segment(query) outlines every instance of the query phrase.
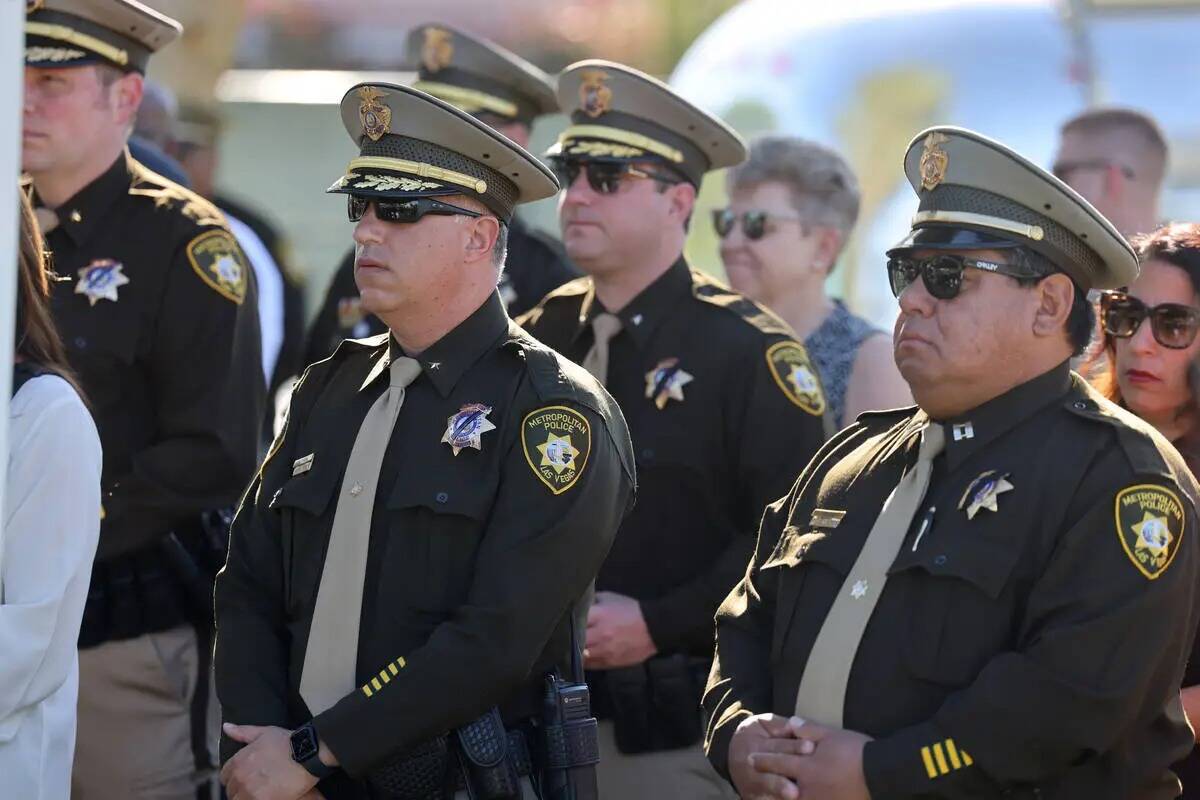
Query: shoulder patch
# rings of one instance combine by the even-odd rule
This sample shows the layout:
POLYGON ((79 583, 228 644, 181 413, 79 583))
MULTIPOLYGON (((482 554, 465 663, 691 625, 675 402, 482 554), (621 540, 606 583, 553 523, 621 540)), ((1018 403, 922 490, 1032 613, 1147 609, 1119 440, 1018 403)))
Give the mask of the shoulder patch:
POLYGON ((186 252, 191 266, 204 283, 221 295, 239 305, 245 300, 249 267, 241 250, 231 234, 224 230, 211 230, 197 236, 187 245, 186 252))
POLYGON ((1146 578, 1153 580, 1165 573, 1178 551, 1184 534, 1185 524, 1184 507, 1175 492, 1156 484, 1142 484, 1128 487, 1117 493, 1115 503, 1115 521, 1119 540, 1124 551, 1133 564, 1146 578))
POLYGON ((591 430, 587 419, 579 412, 566 406, 545 406, 532 412, 523 419, 521 427, 521 438, 526 460, 536 476, 555 496, 568 491, 583 473, 591 450, 591 430))
POLYGON ((766 350, 766 359, 773 379, 787 398, 807 413, 817 416, 822 415, 827 408, 822 388, 816 370, 803 346, 797 342, 788 340, 776 343, 766 350))

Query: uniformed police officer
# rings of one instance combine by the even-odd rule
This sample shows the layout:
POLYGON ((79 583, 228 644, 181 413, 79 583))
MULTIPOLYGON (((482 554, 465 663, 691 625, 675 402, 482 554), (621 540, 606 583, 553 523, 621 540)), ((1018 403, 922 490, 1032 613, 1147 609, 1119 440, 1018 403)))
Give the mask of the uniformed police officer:
POLYGON ((703 762, 699 700, 712 656, 712 614, 744 569, 753 545, 752 533, 766 504, 781 496, 823 441, 825 401, 813 366, 784 323, 763 308, 690 268, 682 255, 687 225, 704 174, 743 160, 744 143, 730 128, 649 76, 619 64, 589 60, 569 66, 560 77, 557 95, 572 121, 551 153, 565 190, 559 201, 564 241, 571 259, 590 275, 556 290, 520 322, 537 338, 581 363, 605 382, 629 421, 638 458, 639 504, 624 523, 599 578, 587 635, 589 678, 607 719, 602 725, 601 792, 609 798, 722 797, 729 791, 703 762))
MULTIPOLYGON (((558 111, 552 80, 537 67, 493 42, 473 37, 445 25, 425 24, 411 29, 406 40, 404 69, 416 71, 418 80, 412 85, 474 116, 524 148, 528 148, 531 126, 537 117, 558 111)), ((532 308, 547 293, 577 276, 557 241, 514 216, 510 222, 506 263, 499 290, 510 315, 515 316, 532 308)), ((384 323, 363 308, 354 277, 354 252, 347 254, 335 273, 309 333, 306 364, 327 357, 343 338, 375 335, 386 329, 384 323)))
POLYGON ((255 468, 263 391, 255 297, 247 263, 219 211, 208 202, 149 171, 129 156, 125 145, 142 94, 143 76, 150 54, 179 36, 179 24, 132 0, 47 0, 30 4, 26 33, 22 166, 31 177, 55 270, 69 280, 54 284, 52 310, 96 420, 104 450, 102 531, 81 633, 79 715, 73 794, 75 798, 195 798, 196 784, 213 765, 203 722, 208 695, 211 577, 224 550, 218 525, 201 527, 201 513, 233 504, 255 468))
MULTIPOLYGON (((284 432, 251 486, 234 523, 228 562, 217 583, 217 684, 228 732, 223 778, 232 797, 298 797, 316 784, 330 798, 450 796, 459 775, 456 765, 447 770, 444 736, 497 707, 508 729, 526 734, 542 708, 545 675, 570 663, 572 611, 592 581, 632 496, 633 462, 627 429, 616 405, 589 374, 532 340, 508 319, 496 287, 504 259, 504 236, 516 204, 553 195, 558 183, 535 158, 466 113, 413 88, 363 83, 341 101, 342 121, 362 152, 329 191, 346 193, 356 246, 355 276, 366 308, 388 323, 390 334, 342 343, 332 357, 309 367, 296 388, 284 432), (432 775, 433 787, 414 785, 432 775)), ((519 747, 533 750, 533 772, 540 762, 536 742, 525 736, 519 747)), ((526 758, 517 760, 521 775, 531 772, 526 758)))
POLYGON ((1092 324, 1085 291, 1128 284, 1137 274, 1136 256, 1114 227, 1066 185, 997 142, 963 129, 946 127, 924 131, 910 144, 903 167, 920 200, 910 235, 888 253, 888 273, 901 309, 895 332, 895 359, 918 404, 916 408, 867 414, 832 439, 801 475, 791 493, 768 509, 747 575, 722 606, 717 618, 718 654, 705 699, 709 757, 746 798, 1174 798, 1181 788, 1168 766, 1190 750, 1192 739, 1177 690, 1197 616, 1196 484, 1178 454, 1154 429, 1100 397, 1067 368, 1071 355, 1086 345, 1092 324))

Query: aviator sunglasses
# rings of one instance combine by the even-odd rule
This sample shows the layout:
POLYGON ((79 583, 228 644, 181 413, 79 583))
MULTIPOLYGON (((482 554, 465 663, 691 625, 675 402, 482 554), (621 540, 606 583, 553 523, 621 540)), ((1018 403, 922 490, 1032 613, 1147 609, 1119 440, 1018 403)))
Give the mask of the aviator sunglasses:
POLYGON ((460 215, 478 218, 484 216, 482 213, 452 205, 427 197, 395 199, 360 196, 349 194, 347 198, 348 217, 351 222, 357 222, 361 220, 370 205, 374 204, 378 220, 394 223, 415 223, 428 214, 448 216, 460 215))
POLYGON ((1020 266, 974 259, 956 254, 945 253, 919 258, 904 256, 890 257, 886 263, 892 292, 898 298, 920 276, 928 293, 936 299, 947 300, 955 298, 961 290, 963 270, 969 267, 1021 279, 1033 279, 1042 277, 1020 266))
POLYGON ((801 221, 799 216, 786 215, 760 210, 750 210, 738 215, 729 208, 712 210, 712 223, 719 238, 724 239, 731 233, 740 220, 743 235, 749 240, 756 241, 760 239, 767 233, 769 224, 773 222, 794 221, 801 221))
POLYGON ((660 173, 641 169, 627 163, 556 159, 551 163, 556 176, 564 189, 571 187, 582 171, 586 174, 587 181, 592 190, 599 194, 614 194, 619 190, 621 182, 624 178, 648 179, 671 185, 681 183, 679 179, 660 173))
POLYGON ((1185 349, 1193 343, 1200 328, 1200 309, 1178 303, 1164 303, 1150 307, 1137 298, 1120 291, 1108 291, 1101 294, 1101 317, 1103 329, 1107 334, 1117 338, 1131 338, 1145 319, 1149 318, 1154 339, 1163 347, 1171 349, 1185 349))

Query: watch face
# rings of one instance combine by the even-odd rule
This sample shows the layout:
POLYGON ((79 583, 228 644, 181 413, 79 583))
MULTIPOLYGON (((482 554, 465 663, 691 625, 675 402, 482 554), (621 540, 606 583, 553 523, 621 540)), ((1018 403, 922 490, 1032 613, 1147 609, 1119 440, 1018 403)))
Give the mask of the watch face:
POLYGON ((302 763, 317 755, 318 745, 316 734, 311 727, 306 725, 292 733, 290 737, 293 761, 302 763))

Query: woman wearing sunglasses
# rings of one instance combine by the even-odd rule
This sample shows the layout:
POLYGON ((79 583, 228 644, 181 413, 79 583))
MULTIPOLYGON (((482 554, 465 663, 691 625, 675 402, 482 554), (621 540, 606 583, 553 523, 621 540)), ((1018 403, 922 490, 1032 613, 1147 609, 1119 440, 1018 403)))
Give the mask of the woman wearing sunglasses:
POLYGON ((898 407, 912 403, 911 394, 895 366, 890 336, 849 311, 842 301, 829 297, 824 286, 855 224, 860 198, 857 180, 848 164, 836 152, 814 143, 790 137, 764 137, 752 143, 747 161, 729 171, 730 207, 713 211, 713 225, 721 241, 720 252, 731 286, 780 315, 794 330, 816 363, 836 427, 840 429, 866 410, 898 407))
MULTIPOLYGON (((1101 312, 1109 369, 1094 380, 1100 390, 1154 426, 1177 447, 1194 474, 1200 474, 1200 410, 1197 406, 1200 372, 1197 360, 1200 344, 1200 224, 1173 224, 1133 240, 1142 267, 1139 277, 1124 291, 1107 292, 1101 296, 1101 312)), ((1183 702, 1193 726, 1200 725, 1200 651, 1194 648, 1184 676, 1183 702)), ((1174 767, 1184 787, 1183 798, 1200 798, 1200 749, 1194 749, 1187 759, 1174 767)))

